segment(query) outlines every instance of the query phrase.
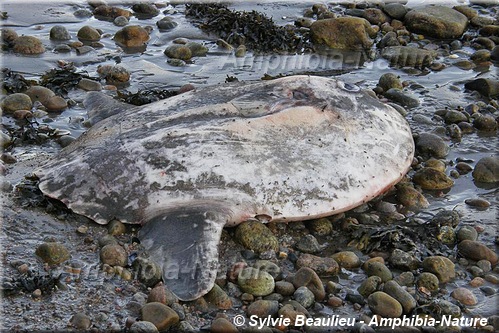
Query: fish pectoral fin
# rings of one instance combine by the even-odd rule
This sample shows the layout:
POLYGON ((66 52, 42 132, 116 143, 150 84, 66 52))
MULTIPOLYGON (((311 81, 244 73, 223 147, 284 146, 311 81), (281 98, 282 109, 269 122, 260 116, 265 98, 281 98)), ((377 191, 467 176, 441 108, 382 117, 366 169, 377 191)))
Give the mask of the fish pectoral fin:
POLYGON ((216 278, 218 266, 218 246, 227 215, 220 211, 214 211, 213 207, 203 206, 189 206, 163 212, 148 220, 139 232, 139 238, 151 257, 162 269, 164 283, 180 300, 187 301, 197 299, 210 291, 214 284, 216 278))

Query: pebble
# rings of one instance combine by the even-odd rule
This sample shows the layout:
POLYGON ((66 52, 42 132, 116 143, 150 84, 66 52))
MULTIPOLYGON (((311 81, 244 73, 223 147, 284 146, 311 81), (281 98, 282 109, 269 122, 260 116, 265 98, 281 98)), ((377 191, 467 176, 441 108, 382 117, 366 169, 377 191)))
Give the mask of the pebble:
POLYGON ((332 296, 328 298, 327 303, 330 306, 334 308, 337 308, 343 306, 343 300, 339 297, 336 296, 332 296))
POLYGON ((449 259, 445 257, 441 256, 431 256, 424 259, 422 263, 423 270, 432 273, 436 275, 441 283, 445 283, 449 282, 454 279, 456 275, 455 270, 455 264, 449 259))
POLYGON ((475 277, 469 282, 470 286, 475 287, 479 287, 484 285, 485 284, 485 280, 481 277, 475 277))
POLYGON ((162 270, 154 261, 139 257, 132 262, 132 267, 137 273, 137 279, 141 282, 148 287, 152 287, 156 285, 160 281, 162 277, 162 270))
POLYGON ((466 122, 468 121, 468 117, 463 112, 456 110, 449 110, 445 113, 444 118, 446 124, 456 124, 460 122, 466 122))
POLYGON ((321 280, 315 271, 309 268, 304 267, 299 269, 293 277, 292 282, 295 288, 298 288, 302 286, 306 286, 314 295, 316 301, 321 302, 326 296, 324 287, 321 280))
POLYGON ((107 234, 98 239, 98 244, 101 248, 109 244, 118 244, 118 243, 117 239, 114 236, 107 234))
POLYGON ((1 34, 1 40, 10 44, 11 43, 16 39, 18 38, 18 34, 13 29, 9 28, 2 27, 0 30, 1 34))
POLYGON ((414 274, 411 272, 404 272, 402 273, 394 279, 399 285, 404 286, 413 286, 415 279, 414 274))
POLYGON ((491 60, 495 61, 499 61, 499 45, 497 45, 492 49, 491 54, 491 60))
POLYGON ((130 18, 133 14, 129 11, 121 8, 105 5, 104 4, 95 8, 93 13, 96 18, 98 19, 113 20, 117 17, 119 16, 123 16, 127 18, 130 18))
POLYGON ((82 41, 87 41, 91 42, 94 41, 98 41, 101 39, 101 35, 98 30, 90 26, 87 25, 82 27, 78 30, 77 35, 78 39, 82 41))
POLYGON ((65 99, 59 96, 52 96, 43 104, 47 109, 49 111, 61 111, 67 108, 69 106, 68 105, 65 99))
POLYGON ((219 286, 216 283, 213 287, 204 297, 207 302, 215 306, 219 309, 227 310, 231 308, 233 304, 232 305, 232 301, 225 291, 219 286))
POLYGON ((37 247, 35 254, 41 258, 43 262, 45 262, 51 265, 57 265, 69 259, 70 259, 70 252, 63 244, 55 242, 48 242, 44 243, 37 247))
POLYGON ((472 173, 474 180, 478 182, 491 183, 499 182, 499 157, 495 156, 488 157, 482 157, 476 164, 472 173))
POLYGON ((21 93, 15 93, 6 96, 1 102, 1 106, 3 110, 6 114, 14 112, 18 110, 31 110, 33 103, 31 99, 27 94, 21 93))
POLYGON ((372 312, 385 318, 397 318, 401 316, 403 312, 402 305, 395 299, 386 293, 381 291, 378 291, 371 294, 368 298, 368 305, 372 312))
POLYGON ((76 48, 76 53, 79 55, 83 55, 91 52, 95 50, 92 46, 86 45, 81 46, 76 48))
POLYGON ((394 249, 391 254, 390 257, 390 264, 394 267, 403 270, 407 271, 408 270, 410 271, 415 270, 419 267, 420 263, 418 259, 413 255, 407 252, 405 252, 399 249, 394 249))
POLYGON ((495 80, 482 78, 479 78, 472 81, 465 83, 464 87, 469 90, 477 91, 482 95, 488 98, 493 98, 499 95, 499 81, 495 80))
POLYGON ((414 297, 394 280, 392 280, 385 283, 383 287, 383 291, 398 301, 402 306, 404 314, 410 314, 417 307, 417 303, 414 297))
POLYGON ((130 326, 129 332, 132 333, 159 333, 158 329, 157 328, 153 323, 146 321, 138 321, 134 323, 130 326))
POLYGON ((247 51, 246 46, 244 45, 239 45, 236 49, 234 54, 235 54, 236 57, 244 57, 246 55, 247 51))
POLYGON ((458 213, 456 211, 452 210, 441 210, 431 219, 431 223, 432 225, 443 226, 447 226, 456 227, 460 222, 460 217, 458 213))
POLYGON ((156 24, 160 30, 161 31, 166 31, 174 29, 178 24, 172 18, 168 17, 165 17, 160 20, 156 22, 156 24))
POLYGON ((159 331, 168 330, 173 326, 179 323, 179 317, 177 313, 168 306, 158 302, 151 302, 153 303, 148 303, 141 308, 141 314, 142 320, 150 322, 154 324, 159 331))
POLYGON ((360 259, 354 252, 350 251, 343 251, 335 253, 331 256, 340 266, 341 267, 347 269, 355 269, 360 267, 361 265, 361 261, 360 259))
POLYGON ((292 296, 295 291, 296 290, 294 286, 291 282, 283 281, 278 281, 276 282, 275 283, 275 292, 276 292, 284 296, 292 296))
POLYGON ((273 316, 278 312, 279 308, 279 303, 278 301, 268 300, 257 300, 249 305, 246 312, 247 312, 248 317, 255 315, 260 318, 265 318, 269 316, 273 316))
POLYGON ((454 181, 450 178, 444 173, 440 171, 430 168, 425 167, 417 171, 413 176, 413 182, 418 185, 423 189, 428 190, 444 190, 449 188, 454 185, 454 181))
POLYGON ((389 15, 391 17, 398 20, 403 20, 408 11, 408 10, 402 3, 398 3, 394 2, 395 3, 387 3, 382 7, 383 11, 389 15))
POLYGON ((119 266, 123 267, 127 265, 128 261, 128 257, 126 252, 124 248, 117 244, 110 244, 103 247, 100 252, 100 258, 103 264, 107 264, 111 266, 119 266))
POLYGON ((408 108, 418 107, 420 103, 418 97, 414 95, 397 88, 391 88, 384 93, 384 96, 401 105, 408 108))
POLYGON ((468 205, 473 207, 482 208, 487 208, 491 206, 490 202, 484 199, 480 198, 473 198, 471 199, 466 199, 465 202, 468 205))
POLYGON ((114 40, 119 46, 131 48, 136 48, 144 46, 148 42, 150 38, 148 31, 142 27, 138 25, 131 25, 123 28, 115 33, 114 40))
POLYGON ((186 61, 191 59, 192 55, 191 49, 185 45, 181 44, 173 44, 169 46, 164 50, 164 54, 170 58, 180 59, 186 61))
POLYGON ((314 304, 315 296, 307 287, 303 286, 298 288, 297 288, 293 295, 293 298, 304 307, 308 308, 314 304))
POLYGON ((54 25, 50 30, 50 31, 49 35, 51 40, 58 40, 60 41, 65 40, 69 40, 72 38, 71 37, 68 31, 64 26, 60 25, 54 25))
POLYGON ((102 90, 102 86, 101 83, 94 80, 89 79, 85 78, 83 78, 79 81, 78 85, 78 89, 79 88, 86 91, 98 91, 102 90))
POLYGON ((70 321, 70 325, 76 329, 79 330, 86 330, 90 328, 91 324, 91 320, 86 314, 82 313, 76 313, 71 317, 70 321))
POLYGON ((54 52, 59 53, 67 53, 71 52, 71 47, 69 45, 63 44, 59 44, 54 47, 54 52))
POLYGON ((132 6, 132 10, 136 13, 141 15, 138 16, 141 18, 150 18, 155 16, 159 14, 159 10, 154 4, 146 3, 137 3, 132 6))
POLYGON ((198 57, 205 56, 207 53, 209 49, 204 45, 200 43, 196 42, 189 42, 186 44, 185 45, 190 49, 192 57, 198 57))
POLYGON ((441 300, 437 303, 433 303, 433 311, 437 310, 439 314, 444 315, 455 317, 460 317, 461 315, 461 310, 459 306, 450 302, 446 300, 441 300))
POLYGON ((108 234, 111 235, 115 236, 125 234, 126 232, 126 226, 120 221, 116 219, 114 219, 110 221, 107 226, 108 234))
MULTIPOLYGON (((420 69, 430 66, 433 62, 435 58, 436 54, 434 51, 427 50, 409 46, 388 46, 383 49, 381 54, 383 58, 387 59, 391 66, 405 67, 422 68, 420 69)), ((410 97, 416 100, 416 97, 412 96, 410 97)), ((415 104, 416 101, 412 102, 415 104)), ((400 37, 398 40, 400 41, 400 37)))
POLYGON ((473 167, 467 163, 463 162, 458 162, 455 166, 456 170, 462 175, 467 174, 473 170, 473 167))
POLYGON ((296 242, 295 247, 298 250, 302 252, 309 253, 316 253, 320 252, 323 248, 318 242, 318 241, 313 235, 309 234, 307 234, 301 238, 296 242))
POLYGON ((424 272, 419 275, 419 276, 416 282, 417 286, 421 288, 421 287, 426 289, 433 293, 434 292, 438 291, 439 287, 439 282, 438 278, 435 274, 428 272, 424 272))
POLYGON ((327 257, 325 258, 320 257, 309 254, 302 254, 298 259, 296 263, 298 268, 305 267, 311 268, 313 270, 320 276, 328 276, 337 275, 340 270, 338 263, 332 258, 327 257))
POLYGON ((487 114, 483 115, 480 115, 473 120, 473 126, 477 129, 481 131, 493 131, 497 130, 498 126, 497 122, 494 116, 492 115, 487 114))
POLYGON ((492 268, 491 265, 490 261, 486 260, 481 260, 477 262, 476 265, 477 266, 482 269, 483 272, 486 273, 490 272, 492 268))
POLYGON ((233 51, 233 46, 228 43, 224 40, 222 39, 218 39, 216 42, 217 46, 218 46, 223 49, 231 51, 232 49, 233 51))
POLYGON ((275 285, 274 278, 268 273, 251 267, 247 267, 240 271, 237 282, 239 286, 243 292, 249 293, 255 296, 265 296, 270 294, 273 292, 275 285))
POLYGON ((235 333, 239 332, 237 328, 230 321, 225 318, 217 318, 211 322, 210 332, 215 333, 235 333))
POLYGON ((382 282, 386 282, 392 279, 393 277, 392 273, 384 263, 374 261, 367 264, 365 270, 368 276, 377 276, 381 278, 382 282))
POLYGON ((167 60, 167 63, 172 66, 179 67, 181 67, 186 66, 186 62, 184 60, 171 58, 167 60))
POLYGON ((409 31, 431 37, 442 39, 458 39, 464 32, 468 23, 468 18, 459 12, 451 8, 443 6, 427 6, 425 7, 411 10, 404 16, 404 22, 409 31))
POLYGON ((483 244, 477 241, 467 240, 462 240, 458 245, 458 253, 464 257, 475 261, 484 260, 488 260, 492 265, 496 265, 498 262, 498 255, 492 250, 483 244))
POLYGON ((420 210, 429 207, 429 202, 422 193, 417 190, 410 184, 403 183, 399 183, 396 187, 397 191, 396 193, 398 201, 403 205, 411 209, 420 210))
POLYGON ((448 155, 449 151, 449 147, 444 141, 441 137, 435 134, 424 132, 426 133, 420 133, 416 140, 416 149, 420 154, 430 156, 438 159, 440 158, 444 158, 448 155))
POLYGON ((356 50, 369 49, 373 44, 371 37, 375 36, 375 29, 372 28, 368 21, 363 18, 357 17, 340 17, 315 21, 310 27, 310 32, 313 43, 326 46, 335 49, 358 49, 356 50))
POLYGON ((321 218, 321 219, 312 220, 307 223, 307 227, 310 231, 310 232, 316 236, 324 236, 328 235, 333 231, 333 227, 332 223, 329 219, 325 218, 321 218))
POLYGON ((281 270, 279 266, 276 264, 268 260, 258 260, 254 263, 253 268, 264 271, 270 274, 275 279, 281 274, 281 270))
POLYGON ((371 294, 376 291, 378 291, 381 284, 382 284, 382 280, 379 276, 373 275, 374 276, 370 276, 362 282, 360 286, 357 289, 357 290, 361 296, 362 295, 365 299, 366 298, 371 294))
POLYGON ((147 303, 156 302, 157 302, 170 306, 174 305, 173 304, 178 302, 178 298, 163 284, 162 283, 158 283, 150 292, 147 299, 147 303))
POLYGON ((13 41, 13 52, 25 55, 30 55, 41 54, 45 52, 45 48, 42 43, 39 39, 33 36, 20 36, 13 41))
POLYGON ((276 237, 270 230, 266 225, 258 221, 247 221, 242 223, 236 228, 235 235, 235 239, 246 248, 255 252, 260 253, 265 252, 270 250, 276 252, 278 251, 279 245, 278 241, 276 237))
POLYGON ((399 89, 399 90, 403 89, 403 86, 398 76, 392 73, 384 73, 380 78, 378 84, 383 90, 383 91, 387 91, 392 88, 399 89))

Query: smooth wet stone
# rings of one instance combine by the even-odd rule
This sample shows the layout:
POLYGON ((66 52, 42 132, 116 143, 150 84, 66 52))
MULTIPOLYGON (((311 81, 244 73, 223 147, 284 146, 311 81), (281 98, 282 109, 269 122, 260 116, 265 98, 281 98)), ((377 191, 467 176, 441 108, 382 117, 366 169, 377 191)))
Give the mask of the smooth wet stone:
POLYGON ((47 111, 62 111, 68 107, 68 105, 65 99, 59 96, 52 96, 44 103, 43 104, 47 109, 47 111))
POLYGON ((291 282, 283 281, 277 281, 275 284, 275 292, 276 292, 284 296, 288 296, 292 295, 295 291, 296 289, 292 283, 291 282))
POLYGON ((363 18, 355 17, 343 17, 339 18, 335 18, 320 20, 313 23, 310 28, 311 38, 314 43, 326 46, 335 49, 369 49, 373 43, 370 36, 374 37, 375 31, 370 25, 368 21, 363 18))
POLYGON ((485 62, 490 60, 491 55, 489 50, 481 49, 476 51, 470 56, 470 60, 471 60, 476 63, 478 63, 485 62))
POLYGON ((401 105, 408 108, 418 107, 420 103, 418 97, 414 95, 397 88, 392 88, 390 89, 384 93, 384 96, 401 105))
POLYGON ((441 226, 438 231, 436 235, 436 239, 440 241, 443 244, 445 244, 449 246, 454 246, 454 245, 456 241, 456 234, 454 229, 450 226, 441 226))
POLYGON ((443 300, 439 300, 439 302, 437 303, 433 303, 432 306, 433 310, 437 310, 442 315, 451 316, 455 318, 461 316, 461 310, 459 306, 450 302, 451 301, 443 300))
POLYGON ((410 272, 404 272, 402 273, 398 276, 393 279, 400 285, 410 287, 408 286, 413 286, 415 279, 414 275, 413 273, 409 271, 410 272))
POLYGON ((416 281, 416 283, 418 287, 422 287, 426 289, 431 292, 435 292, 438 291, 439 287, 439 282, 438 278, 435 274, 428 272, 424 272, 419 275, 419 276, 416 281))
POLYGON ((132 264, 132 268, 136 271, 137 279, 148 287, 152 287, 156 285, 160 281, 162 277, 162 271, 160 267, 152 260, 140 257, 135 259, 132 264))
POLYGON ((246 55, 247 51, 247 49, 245 45, 239 45, 234 52, 235 56, 238 57, 244 57, 246 55))
POLYGON ((306 286, 314 295, 316 301, 321 302, 325 297, 325 290, 322 282, 316 272, 309 268, 305 267, 299 269, 293 277, 292 282, 296 289, 302 286, 306 286))
POLYGON ((235 325, 225 318, 216 318, 216 319, 212 321, 211 325, 210 330, 211 333, 235 333, 239 332, 235 325))
POLYGON ((124 234, 126 231, 126 226, 120 221, 116 219, 112 219, 107 226, 108 232, 108 234, 115 236, 124 234))
POLYGON ((180 44, 173 44, 169 46, 164 50, 164 54, 170 58, 179 59, 186 61, 191 59, 192 55, 191 49, 188 46, 180 44))
POLYGON ((435 38, 446 39, 454 39, 458 38, 463 34, 467 27, 468 22, 468 18, 459 12, 451 8, 442 6, 424 6, 426 7, 411 10, 405 15, 404 22, 408 29, 412 32, 435 38))
POLYGON ((336 253, 331 256, 340 266, 346 269, 353 269, 357 268, 361 266, 361 262, 360 259, 354 252, 350 251, 342 251, 336 253))
POLYGON ((122 16, 118 16, 113 20, 113 24, 120 27, 124 27, 124 26, 128 25, 129 21, 126 17, 122 16))
POLYGON ((318 242, 318 241, 313 235, 309 234, 307 234, 301 238, 296 242, 295 247, 298 250, 302 252, 309 253, 316 253, 320 252, 323 248, 318 242))
POLYGON ((383 317, 388 318, 397 318, 402 315, 403 311, 402 305, 395 299, 386 293, 381 291, 378 291, 371 294, 368 298, 368 305, 372 312, 383 317))
POLYGON ((185 44, 190 50, 192 55, 192 57, 197 57, 206 56, 209 50, 206 46, 200 43, 196 42, 187 42, 189 43, 185 44))
POLYGON ((307 287, 303 286, 296 289, 293 295, 293 298, 304 307, 307 308, 313 305, 314 304, 315 296, 307 287))
POLYGON ((462 240, 458 245, 458 253, 465 258, 470 259, 475 261, 484 260, 488 260, 492 265, 496 265, 499 261, 498 256, 493 250, 489 248, 481 242, 468 240, 462 240))
POLYGON ((252 267, 258 270, 261 270, 266 272, 270 274, 275 280, 281 273, 281 268, 276 264, 268 260, 257 260, 252 267))
POLYGON ((142 320, 150 322, 154 324, 159 331, 166 330, 179 323, 180 319, 178 314, 172 309, 166 305, 158 302, 151 302, 153 303, 148 303, 141 308, 141 314, 142 320))
POLYGON ((69 259, 70 259, 70 252, 63 244, 55 242, 48 242, 44 243, 37 247, 35 254, 42 259, 42 261, 47 263, 50 265, 57 265, 69 259))
POLYGON ((103 264, 107 264, 111 266, 121 266, 123 267, 127 265, 128 261, 128 257, 126 252, 124 248, 117 244, 110 244, 103 247, 100 252, 100 259, 103 264))
POLYGON ((471 198, 465 200, 465 204, 466 204, 469 206, 479 208, 487 208, 491 206, 490 202, 482 198, 471 198))
POLYGON ((418 185, 423 189, 428 190, 444 190, 449 188, 454 185, 454 181, 450 178, 444 173, 436 170, 432 168, 422 168, 415 173, 413 177, 413 182, 418 185))
POLYGON ((153 17, 159 14, 159 9, 153 4, 143 2, 145 3, 137 3, 135 4, 131 7, 134 12, 138 14, 141 14, 147 17, 153 17))
POLYGON ((69 135, 63 135, 57 139, 57 143, 62 147, 66 147, 67 146, 76 140, 77 139, 73 136, 69 135))
POLYGON ((270 294, 273 292, 275 285, 274 278, 267 272, 255 269, 256 268, 247 267, 240 271, 239 273, 237 282, 242 291, 251 294, 255 296, 265 296, 270 294))
POLYGON ((337 262, 333 258, 327 257, 320 257, 309 254, 302 254, 298 259, 296 263, 297 267, 301 268, 302 267, 306 267, 310 268, 316 272, 320 276, 327 276, 338 275, 340 268, 337 262))
POLYGON ((422 263, 423 270, 435 274, 438 278, 440 282, 445 283, 452 281, 456 277, 455 268, 455 264, 449 259, 445 257, 441 256, 431 256, 424 259, 422 263))
POLYGON ((447 156, 449 152, 449 147, 440 136, 432 133, 428 133, 420 133, 415 142, 416 148, 419 153, 423 155, 427 155, 436 158, 443 158, 447 156))
POLYGON ((361 296, 362 295, 365 299, 366 298, 371 294, 376 291, 378 291, 382 283, 382 279, 379 276, 373 275, 364 280, 361 284, 357 289, 357 290, 361 296))
POLYGON ((393 88, 398 89, 403 89, 403 86, 398 76, 392 73, 384 73, 380 78, 378 82, 378 84, 383 90, 384 91, 388 91, 388 90, 393 88))
POLYGON ((33 103, 29 95, 22 93, 15 93, 6 96, 1 102, 1 106, 5 114, 13 113, 18 110, 31 110, 33 103))
POLYGON ((3 27, 0 30, 1 36, 1 40, 9 44, 19 37, 17 33, 14 29, 3 27))
POLYGON ((384 292, 391 296, 399 302, 402 306, 404 314, 409 314, 417 307, 417 303, 414 297, 395 281, 392 280, 385 283, 383 289, 384 292))
POLYGON ((408 10, 402 3, 398 3, 394 2, 393 3, 389 3, 385 4, 382 8, 384 12, 388 14, 391 17, 398 20, 403 20, 408 11, 408 10))
POLYGON ((462 175, 467 174, 473 170, 473 167, 467 163, 463 162, 458 162, 455 166, 456 170, 462 175))
POLYGON ((158 283, 154 288, 152 288, 149 294, 147 299, 147 303, 156 302, 157 302, 170 306, 174 305, 173 304, 178 302, 178 298, 163 284, 162 283, 158 283))
POLYGON ((123 16, 127 18, 129 18, 132 16, 132 12, 128 11, 128 10, 117 7, 106 5, 100 5, 94 9, 94 16, 99 19, 103 19, 111 21, 115 19, 115 18, 119 16, 123 16))
POLYGON ((50 30, 49 35, 51 40, 56 40, 60 41, 65 40, 69 40, 72 38, 71 37, 68 31, 64 26, 60 25, 54 25, 50 30))
POLYGON ((232 306, 232 301, 225 291, 219 286, 216 283, 213 287, 204 297, 207 302, 215 306, 219 309, 229 310, 232 306))
POLYGON ((34 55, 41 54, 45 52, 45 48, 42 42, 37 38, 33 36, 20 36, 13 41, 13 51, 20 54, 27 55, 34 55))
POLYGON ((391 46, 385 47, 382 51, 382 57, 388 60, 391 66, 401 67, 405 67, 424 68, 430 66, 433 62, 437 54, 433 51, 418 48, 410 46, 391 46))
POLYGON ((477 91, 483 96, 490 98, 494 98, 499 96, 499 81, 491 79, 479 78, 472 81, 465 83, 464 87, 469 90, 477 91))
POLYGON ((475 305, 479 302, 478 301, 476 297, 471 291, 466 288, 462 287, 461 287, 454 289, 451 293, 451 297, 455 299, 460 303, 467 306, 471 306, 475 305))
POLYGON ((456 124, 460 122, 464 122, 468 121, 468 117, 463 112, 456 110, 450 110, 446 112, 444 116, 444 119, 447 124, 451 124, 454 123, 456 124))
POLYGON ((474 227, 470 226, 462 226, 458 231, 456 237, 457 235, 457 239, 460 243, 460 241, 467 240, 476 241, 478 237, 478 233, 474 227))
POLYGON ((159 31, 166 31, 174 29, 178 24, 178 23, 174 21, 171 17, 165 17, 160 20, 156 22, 157 27, 161 30, 159 31))
POLYGON ((396 191, 397 198, 401 204, 411 209, 415 209, 417 210, 424 209, 429 207, 429 202, 422 193, 417 190, 410 184, 399 184, 395 187, 397 188, 397 193, 396 191))
POLYGON ((386 22, 390 20, 389 18, 381 9, 377 8, 368 8, 364 10, 362 17, 369 21, 370 24, 375 25, 381 25, 386 22))
POLYGON ((499 157, 495 156, 488 157, 482 157, 476 164, 472 173, 474 180, 478 182, 491 183, 499 182, 499 157))
POLYGON ((132 333, 157 333, 159 332, 157 328, 153 323, 146 321, 140 321, 133 323, 130 327, 129 332, 132 333))
POLYGON ((248 221, 240 224, 236 229, 235 235, 235 239, 246 248, 255 252, 260 253, 268 251, 278 251, 278 241, 276 237, 265 224, 257 221, 248 221))
POLYGON ((101 35, 97 29, 93 27, 87 25, 80 28, 77 33, 77 37, 82 41, 99 41, 101 37, 101 35))
POLYGON ((123 47, 134 48, 142 47, 149 41, 150 37, 148 31, 142 27, 138 25, 131 25, 125 27, 115 33, 114 37, 114 41, 119 45, 123 47))
POLYGON ((78 85, 78 89, 79 88, 86 91, 98 91, 102 90, 102 86, 101 83, 94 80, 83 78, 79 81, 78 85))
POLYGON ((386 265, 380 262, 370 262, 365 269, 366 272, 368 276, 373 276, 373 275, 377 276, 381 278, 382 282, 386 282, 392 279, 393 275, 386 265))
POLYGON ((487 114, 483 114, 485 115, 480 115, 476 118, 475 118, 473 122, 473 126, 477 129, 481 131, 494 131, 498 128, 498 124, 494 116, 487 114))
MULTIPOLYGON (((377 45, 378 48, 382 49, 386 47, 395 46, 400 46, 400 42, 399 41, 396 33, 392 31, 393 32, 388 32, 383 36, 381 40, 377 45)), ((396 63, 396 61, 393 62, 396 63)))
POLYGON ((249 305, 246 312, 247 312, 248 317, 255 315, 260 318, 266 318, 266 317, 275 315, 278 312, 279 308, 279 302, 277 301, 265 300, 257 300, 249 305))
POLYGON ((444 161, 438 159, 432 158, 431 158, 426 161, 425 161, 423 165, 426 167, 434 169, 441 172, 445 172, 447 167, 444 161))

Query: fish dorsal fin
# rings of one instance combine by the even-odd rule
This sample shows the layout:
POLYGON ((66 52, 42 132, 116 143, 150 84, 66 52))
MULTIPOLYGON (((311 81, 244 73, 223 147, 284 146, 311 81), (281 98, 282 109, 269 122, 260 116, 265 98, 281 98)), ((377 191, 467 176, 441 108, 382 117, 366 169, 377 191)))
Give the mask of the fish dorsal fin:
POLYGON ((217 273, 218 265, 218 246, 222 232, 228 216, 223 210, 217 210, 216 206, 202 205, 190 205, 160 213, 149 219, 139 232, 139 238, 152 259, 162 268, 164 284, 181 300, 186 301, 197 299, 207 293, 213 287, 217 273))
POLYGON ((89 92, 85 98, 84 105, 87 110, 88 118, 89 116, 88 122, 91 126, 102 120, 126 110, 134 108, 134 106, 118 101, 100 92, 89 92))

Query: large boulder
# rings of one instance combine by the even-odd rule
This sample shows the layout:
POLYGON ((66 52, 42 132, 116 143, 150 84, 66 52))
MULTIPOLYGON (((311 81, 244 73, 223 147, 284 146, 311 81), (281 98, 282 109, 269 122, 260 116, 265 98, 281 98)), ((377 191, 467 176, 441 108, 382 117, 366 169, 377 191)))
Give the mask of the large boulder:
POLYGON ((459 38, 464 32, 468 23, 468 18, 458 11, 448 7, 440 6, 430 6, 424 8, 412 10, 405 15, 404 23, 411 32, 419 33, 429 37, 448 39, 459 38))
POLYGON ((315 44, 324 45, 336 49, 346 49, 355 50, 370 49, 374 42, 370 38, 375 36, 376 30, 372 28, 368 21, 363 18, 355 17, 343 17, 339 18, 335 18, 319 20, 313 23, 310 28, 312 40, 315 44))

